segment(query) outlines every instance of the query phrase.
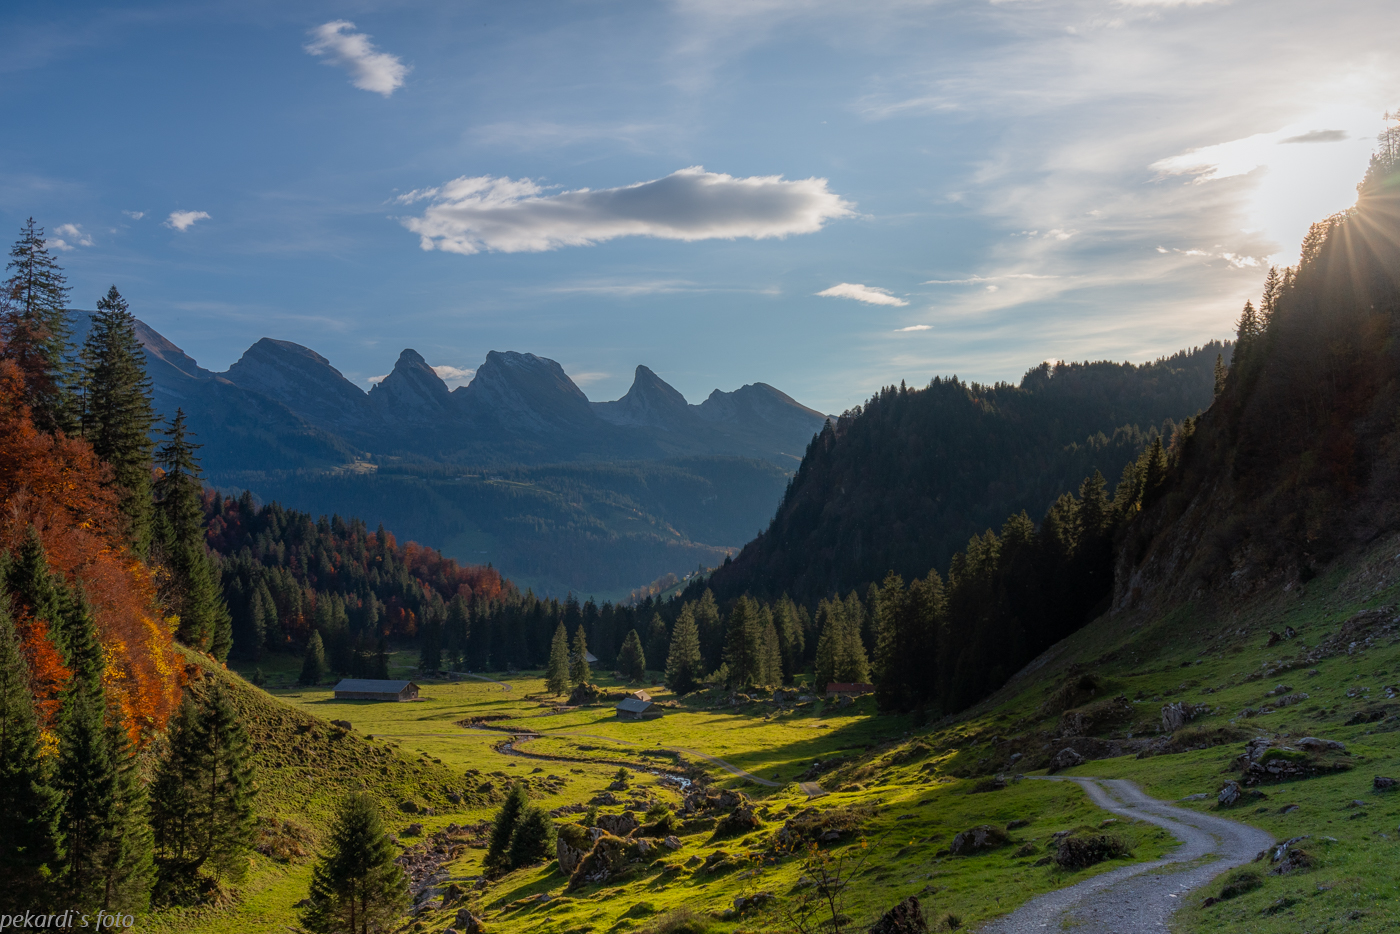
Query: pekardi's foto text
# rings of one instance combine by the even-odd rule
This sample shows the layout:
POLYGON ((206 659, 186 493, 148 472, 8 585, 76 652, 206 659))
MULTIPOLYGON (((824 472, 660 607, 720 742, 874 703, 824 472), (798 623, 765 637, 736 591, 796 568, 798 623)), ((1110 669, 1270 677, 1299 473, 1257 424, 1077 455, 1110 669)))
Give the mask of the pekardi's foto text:
POLYGON ((87 929, 92 931, 130 929, 134 927, 135 915, 113 914, 101 909, 94 914, 70 910, 60 913, 36 913, 28 910, 23 914, 0 914, 0 932, 13 929, 26 930, 66 930, 87 929))

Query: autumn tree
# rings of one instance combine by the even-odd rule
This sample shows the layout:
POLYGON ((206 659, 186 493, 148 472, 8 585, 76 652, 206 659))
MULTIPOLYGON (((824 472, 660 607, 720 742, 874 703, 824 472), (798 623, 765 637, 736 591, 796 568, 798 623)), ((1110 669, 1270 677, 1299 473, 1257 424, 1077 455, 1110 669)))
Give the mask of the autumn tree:
POLYGON ((327 849, 319 858, 313 872, 308 901, 301 915, 302 926, 315 934, 381 934, 397 929, 400 917, 409 907, 408 881, 403 870, 395 861, 397 851, 384 828, 374 798, 362 793, 347 798, 338 809, 327 849))
POLYGON ((152 520, 151 470, 154 445, 149 436, 157 418, 152 403, 152 385, 145 368, 144 355, 136 335, 136 320, 114 285, 98 303, 91 328, 80 355, 82 370, 80 390, 81 430, 96 455, 112 467, 112 483, 120 493, 120 508, 127 521, 127 535, 136 553, 144 557, 149 552, 152 520))
POLYGON ((75 423, 71 393, 72 369, 68 359, 71 330, 65 315, 69 290, 63 272, 48 250, 43 228, 37 226, 31 216, 21 229, 20 236, 12 248, 6 270, 10 275, 0 288, 0 359, 13 359, 22 374, 26 402, 32 411, 35 425, 43 432, 73 431, 75 423))

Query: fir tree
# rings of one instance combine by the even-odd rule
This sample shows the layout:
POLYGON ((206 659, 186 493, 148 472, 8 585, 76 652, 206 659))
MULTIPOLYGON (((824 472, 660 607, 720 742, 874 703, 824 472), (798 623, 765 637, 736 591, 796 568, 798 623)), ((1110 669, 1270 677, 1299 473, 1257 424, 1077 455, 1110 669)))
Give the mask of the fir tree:
POLYGON ((730 612, 726 632, 724 660, 728 667, 730 686, 742 686, 755 683, 760 675, 762 630, 759 625, 756 607, 746 596, 740 596, 730 612))
POLYGON ((0 914, 26 910, 40 904, 54 875, 60 870, 60 818, 62 795, 52 784, 50 774, 41 755, 40 729, 28 679, 28 670, 10 610, 8 598, 0 591, 0 880, 0 914))
POLYGON ((166 434, 167 440, 157 453, 157 462, 165 472, 155 483, 157 510, 155 534, 170 577, 165 596, 179 618, 177 636, 181 641, 222 661, 231 646, 231 617, 224 602, 219 584, 220 576, 204 543, 202 496, 199 464, 194 452, 200 447, 190 440, 183 411, 179 408, 166 434))
POLYGON ((325 678, 326 666, 323 641, 319 632, 313 631, 304 654, 303 664, 297 683, 304 685, 313 685, 318 684, 325 678))
POLYGON ((701 655, 698 630, 692 605, 687 603, 682 609, 673 632, 666 663, 666 684, 675 694, 682 695, 693 691, 698 687, 702 673, 703 660, 701 655))
POLYGON ((502 874, 510 869, 510 848, 511 840, 517 825, 529 806, 527 793, 523 783, 516 782, 511 788, 504 803, 498 810, 493 820, 487 851, 483 861, 483 868, 488 876, 502 874))
POLYGON ((784 594, 773 608, 774 620, 780 639, 782 662, 782 681, 786 684, 792 684, 796 675, 802 669, 806 648, 806 640, 803 623, 799 609, 791 598, 784 594))
POLYGON ((32 409, 35 425, 43 431, 73 431, 76 422, 71 396, 72 372, 68 357, 71 330, 65 315, 68 291, 64 275, 47 248, 43 228, 38 228, 31 216, 21 230, 20 237, 12 248, 6 271, 11 274, 0 289, 0 359, 15 360, 24 378, 26 401, 32 409))
POLYGON ((548 859, 554 848, 555 829, 547 812, 537 807, 529 807, 516 822, 511 835, 509 849, 509 863, 512 870, 548 859))
POLYGON ((569 678, 575 684, 583 684, 591 682, 592 673, 588 657, 589 653, 584 626, 581 622, 575 632, 572 642, 570 653, 570 665, 569 678))
POLYGON ((641 640, 635 628, 629 631, 618 654, 617 661, 618 667, 622 674, 630 682, 640 682, 645 680, 647 663, 641 640))
POLYGON ((770 616, 762 631, 759 661, 760 683, 767 685, 775 685, 782 682, 783 673, 781 640, 776 625, 770 616))
POLYGON ((424 623, 418 666, 420 672, 436 672, 442 669, 442 625, 435 614, 430 614, 424 623))
POLYGON ((562 619, 557 625, 552 639, 545 679, 546 688, 553 694, 567 694, 570 688, 570 664, 568 638, 562 619))
POLYGON ((153 847, 148 816, 146 790, 141 781, 139 763, 126 730, 120 721, 119 710, 109 708, 106 743, 114 779, 109 831, 104 842, 100 859, 103 870, 102 907, 110 911, 143 913, 149 905, 154 875, 153 847))
POLYGON ((707 670, 714 670, 721 664, 724 644, 724 632, 717 603, 711 590, 707 588, 694 606, 694 617, 698 629, 702 652, 707 670))
POLYGON ((154 446, 149 435, 157 419, 152 404, 152 389, 135 329, 136 320, 114 285, 98 303, 91 330, 82 350, 81 429, 96 454, 113 468, 113 482, 121 495, 120 508, 127 521, 129 537, 137 554, 144 557, 149 551, 152 530, 151 469, 154 446))
POLYGON ((663 659, 667 657, 670 641, 666 625, 660 614, 656 613, 652 617, 644 650, 647 658, 654 664, 661 664, 663 659))
POLYGON ((1214 395, 1219 396, 1224 390, 1228 374, 1228 369, 1225 365, 1223 359, 1223 354, 1217 354, 1217 357, 1214 370, 1214 395))
POLYGON ((1151 446, 1148 451, 1144 453, 1142 498, 1145 503, 1150 502, 1165 482, 1168 468, 1165 452, 1160 435, 1155 437, 1151 446))
POLYGON ((320 856, 314 869, 307 906, 301 916, 303 926, 315 934, 381 934, 397 929, 400 918, 409 906, 408 884, 403 869, 394 862, 397 852, 384 829, 374 798, 362 793, 346 799, 338 809, 327 851, 320 856))

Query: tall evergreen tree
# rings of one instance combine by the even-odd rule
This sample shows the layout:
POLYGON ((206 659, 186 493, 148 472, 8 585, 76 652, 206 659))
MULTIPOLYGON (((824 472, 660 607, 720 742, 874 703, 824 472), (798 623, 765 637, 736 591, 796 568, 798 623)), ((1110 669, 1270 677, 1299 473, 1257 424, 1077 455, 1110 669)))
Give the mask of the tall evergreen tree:
POLYGON ((570 680, 575 684, 582 684, 591 682, 592 676, 591 666, 588 660, 589 653, 584 624, 580 622, 574 634, 570 651, 570 680))
POLYGON ((650 624, 644 650, 646 656, 653 665, 660 665, 667 656, 670 640, 665 622, 659 613, 654 613, 650 624))
POLYGON ((512 786, 505 801, 498 810, 493 820, 486 854, 483 860, 483 868, 488 876, 502 874, 510 869, 510 842, 517 825, 529 806, 528 797, 524 784, 516 781, 512 786))
POLYGON ((301 916, 302 925, 315 934, 385 934, 398 928, 400 918, 409 906, 408 883, 403 870, 395 861, 397 852, 384 828, 373 797, 362 793, 346 799, 338 809, 327 851, 320 856, 314 869, 307 906, 301 916))
POLYGON ((72 368, 69 359, 70 329, 65 314, 69 289, 62 271, 47 248, 44 232, 30 217, 21 229, 20 236, 12 248, 6 271, 10 274, 0 290, 0 358, 15 361, 24 377, 26 399, 32 410, 35 423, 41 430, 71 432, 76 426, 71 392, 72 368))
POLYGON ((552 639, 545 679, 546 688, 553 694, 567 694, 570 688, 570 664, 568 638, 562 619, 557 625, 552 639))
POLYGON ((806 650, 806 640, 801 613, 792 599, 784 594, 773 608, 774 620, 780 639, 782 662, 782 679, 784 684, 792 684, 797 673, 802 669, 806 650))
POLYGON ((516 823, 511 835, 509 850, 509 863, 512 870, 548 859, 554 847, 555 829, 547 812, 538 807, 528 807, 516 823))
POLYGON ((207 868, 236 880, 251 841, 253 782, 246 737, 236 711, 222 686, 216 682, 201 700, 188 693, 168 728, 169 748, 152 782, 151 813, 160 889, 167 900, 178 901, 195 885, 201 872, 207 868))
POLYGON ((694 615, 699 634, 706 671, 712 671, 718 668, 722 661, 725 633, 718 607, 712 590, 706 589, 695 604, 694 615))
MULTIPOLYGON (((52 785, 50 772, 41 756, 40 730, 28 679, 28 671, 7 597, 0 591, 0 880, 0 913, 11 913, 41 904, 53 876, 59 871, 61 855, 59 821, 62 793, 52 785)), ((0 555, 0 566, 7 559, 0 555)))
POLYGON ((111 760, 110 769, 114 778, 109 831, 104 840, 100 859, 103 870, 102 906, 110 911, 141 913, 148 909, 154 877, 153 848, 147 805, 146 791, 141 779, 138 759, 116 709, 110 708, 108 714, 106 747, 111 760))
POLYGON ((759 625, 757 608, 747 596, 741 596, 730 611, 725 637, 724 660, 728 667, 730 686, 742 686, 755 683, 761 674, 762 630, 759 625))
POLYGON ((319 632, 313 631, 308 643, 303 659, 303 665, 297 682, 304 685, 315 685, 324 679, 326 671, 326 665, 323 641, 319 632))
POLYGON ((156 537, 170 577, 164 595, 179 617, 177 636, 181 641, 222 661, 226 657, 232 641, 231 619, 219 585, 220 577, 204 541, 202 497, 199 463, 195 455, 199 446, 190 440, 183 411, 179 408, 166 434, 167 440, 157 452, 157 462, 165 472, 154 484, 157 501, 156 537))
POLYGON ((635 628, 629 631, 618 654, 617 660, 618 668, 630 682, 640 682, 645 680, 647 667, 645 653, 639 636, 635 628))
POLYGON ((762 632, 759 659, 760 683, 768 686, 782 683, 783 672, 781 640, 775 623, 769 615, 762 632))
POLYGON ((666 682, 671 691, 678 695, 689 693, 697 688, 703 675, 703 661, 700 649, 699 635, 692 604, 686 604, 682 609, 673 631, 666 664, 666 682))
POLYGON ((424 621, 418 668, 422 672, 436 672, 442 669, 442 622, 438 619, 436 614, 426 614, 424 621))
POLYGON ((81 354, 82 376, 80 391, 82 432, 96 454, 113 468, 113 483, 121 494, 120 507, 128 523, 128 535, 136 552, 143 557, 148 553, 152 531, 152 486, 151 473, 154 445, 149 435, 157 419, 152 402, 152 384, 146 372, 144 354, 135 333, 136 320, 114 285, 100 301, 81 354))

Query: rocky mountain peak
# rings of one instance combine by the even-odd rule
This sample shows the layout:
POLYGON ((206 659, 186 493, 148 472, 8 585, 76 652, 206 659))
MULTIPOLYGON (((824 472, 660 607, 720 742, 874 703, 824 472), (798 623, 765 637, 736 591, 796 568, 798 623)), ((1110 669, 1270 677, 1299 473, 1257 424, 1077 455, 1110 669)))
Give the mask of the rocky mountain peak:
POLYGON ((322 356, 309 348, 292 342, 264 337, 254 344, 222 376, 242 389, 259 393, 279 402, 315 423, 326 424, 348 423, 362 414, 365 406, 365 393, 347 379, 322 356))
POLYGON ((405 349, 401 353, 392 371, 372 389, 369 395, 370 401, 385 414, 397 417, 430 417, 440 413, 448 406, 451 395, 445 383, 415 349, 405 349))

